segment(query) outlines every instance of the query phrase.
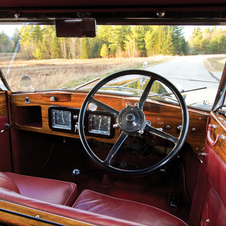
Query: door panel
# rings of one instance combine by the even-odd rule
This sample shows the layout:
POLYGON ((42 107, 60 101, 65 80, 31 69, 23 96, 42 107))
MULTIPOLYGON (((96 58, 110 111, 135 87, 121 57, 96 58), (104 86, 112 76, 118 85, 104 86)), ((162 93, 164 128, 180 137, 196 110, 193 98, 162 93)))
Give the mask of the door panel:
POLYGON ((206 226, 217 225, 226 225, 226 195, 225 191, 226 181, 226 139, 224 139, 225 135, 226 135, 225 118, 214 113, 211 113, 211 116, 209 130, 209 139, 207 135, 207 143, 205 147, 205 155, 203 164, 206 165, 207 171, 205 188, 204 195, 204 200, 202 208, 201 218, 200 225, 206 226))
MULTIPOLYGON (((10 146, 10 141, 9 130, 7 131, 2 133, 0 132, 0 171, 12 171, 11 157, 10 146)), ((6 128, 6 124, 9 123, 8 114, 7 100, 7 96, 5 91, 0 91, 0 131, 3 130, 6 128)))

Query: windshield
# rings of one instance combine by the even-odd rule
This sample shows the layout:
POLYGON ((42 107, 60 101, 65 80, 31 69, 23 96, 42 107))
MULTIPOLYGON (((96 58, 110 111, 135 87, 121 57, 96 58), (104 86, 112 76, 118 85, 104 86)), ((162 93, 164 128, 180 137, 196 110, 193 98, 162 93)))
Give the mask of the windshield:
MULTIPOLYGON (((103 78, 110 74, 121 70, 132 69, 144 69, 156 73, 164 77, 174 84, 183 95, 188 105, 209 110, 214 101, 226 58, 226 32, 223 27, 199 26, 201 27, 184 26, 97 26, 97 34, 95 38, 59 38, 55 36, 55 26, 25 25, 21 26, 7 25, 0 25, 0 67, 12 91, 30 90, 57 89, 73 90, 81 84, 98 77, 103 78), (32 80, 30 87, 23 87, 20 82, 22 76, 29 76, 32 80)), ((102 91, 127 95, 141 95, 144 85, 148 82, 148 78, 138 75, 133 75, 118 79, 104 86, 102 91)), ((173 102, 175 101, 169 89, 163 84, 155 82, 148 97, 173 102)), ((89 90, 97 81, 90 84, 79 89, 89 90)), ((0 82, 0 88, 5 88, 0 82)))

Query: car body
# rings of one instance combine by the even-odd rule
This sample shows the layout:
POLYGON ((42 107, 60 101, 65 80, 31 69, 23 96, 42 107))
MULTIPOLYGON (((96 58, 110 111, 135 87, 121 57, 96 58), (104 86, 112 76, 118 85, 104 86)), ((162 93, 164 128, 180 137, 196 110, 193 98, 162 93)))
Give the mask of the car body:
MULTIPOLYGON (((225 62, 226 41, 222 46, 216 40, 225 38, 224 31, 218 35, 215 41, 220 54, 208 52, 206 39, 197 52, 194 42, 193 49, 188 53, 185 47, 187 42, 182 36, 182 26, 223 26, 226 22, 225 17, 226 5, 224 1, 160 1, 93 1, 37 1, 17 0, 0 2, 0 27, 5 24, 7 29, 12 25, 19 25, 8 43, 1 46, 1 54, 0 114, 0 223, 14 225, 159 225, 226 225, 226 197, 224 192, 226 175, 226 141, 225 106, 226 84, 226 68, 219 72, 212 67, 225 62), (153 52, 148 51, 148 31, 156 31, 158 27, 164 34, 177 33, 184 51, 177 49, 170 53, 170 44, 159 34, 159 39, 166 51, 159 54, 154 44, 153 52), (135 49, 135 42, 140 30, 147 32, 135 49), (92 37, 88 51, 80 50, 86 45, 88 37, 92 37), (124 32, 122 37, 115 34, 120 30, 124 32), (101 76, 101 81, 91 80, 97 76, 101 76), (97 45, 101 35, 102 48, 97 45), (111 36, 111 41, 106 41, 107 36, 111 36), (98 53, 94 52, 95 48, 99 48, 98 53), (6 46, 15 51, 7 50, 6 46)), ((194 28, 193 37, 199 37, 201 30, 194 28)), ((205 35, 217 31, 217 27, 211 29, 205 35)))

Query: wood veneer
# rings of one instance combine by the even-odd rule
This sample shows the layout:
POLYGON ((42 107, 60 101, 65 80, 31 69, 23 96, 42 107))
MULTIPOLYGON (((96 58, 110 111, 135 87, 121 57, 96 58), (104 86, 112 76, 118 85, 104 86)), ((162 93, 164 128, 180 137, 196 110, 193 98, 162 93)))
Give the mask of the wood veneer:
MULTIPOLYGON (((34 93, 18 93, 10 95, 12 124, 13 128, 24 130, 68 137, 79 138, 78 134, 71 134, 62 132, 52 131, 49 127, 48 108, 53 105, 64 107, 80 108, 87 94, 83 92, 76 92, 72 93, 68 92, 63 93, 47 92, 49 93, 41 92, 34 93), (20 106, 41 106, 42 122, 42 126, 38 127, 27 125, 19 125, 17 119, 16 108, 20 106), (56 95, 56 93, 58 98, 54 101, 51 101, 49 97, 56 95), (31 102, 27 105, 24 100, 28 96, 31 102)), ((153 100, 147 100, 144 106, 144 112, 146 116, 146 120, 149 120, 154 127, 161 128, 166 132, 176 137, 180 136, 177 127, 182 124, 180 107, 168 104, 164 104, 153 100)), ((203 151, 206 135, 206 123, 210 113, 189 109, 190 124, 188 134, 186 140, 191 146, 196 153, 203 151)), ((139 100, 134 97, 130 97, 98 94, 94 97, 100 101, 106 103, 110 106, 118 110, 120 110, 125 107, 128 101, 132 106, 139 100)), ((115 136, 111 139, 87 137, 87 139, 93 138, 102 142, 111 143, 115 143, 120 133, 119 129, 115 129, 115 136)))
POLYGON ((78 221, 61 216, 41 211, 31 208, 26 207, 8 202, 2 201, 0 199, 0 223, 3 223, 9 225, 21 225, 23 226, 38 225, 42 226, 47 225, 54 225, 50 222, 53 222, 64 225, 73 226, 87 226, 92 224, 85 223, 80 221, 78 221), (47 222, 40 221, 36 218, 38 217, 44 220, 49 221, 49 223, 47 222))
POLYGON ((3 116, 7 116, 8 114, 7 109, 7 105, 6 92, 4 91, 0 91, 0 117, 3 116))

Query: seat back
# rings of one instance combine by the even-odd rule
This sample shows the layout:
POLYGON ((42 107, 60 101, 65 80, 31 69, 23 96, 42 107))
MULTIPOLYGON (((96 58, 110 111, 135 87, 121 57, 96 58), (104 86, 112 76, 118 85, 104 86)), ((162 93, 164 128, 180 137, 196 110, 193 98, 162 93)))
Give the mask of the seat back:
POLYGON ((13 191, 20 194, 20 192, 16 184, 5 174, 1 172, 0 173, 0 187, 6 189, 11 190, 9 191, 13 191))

